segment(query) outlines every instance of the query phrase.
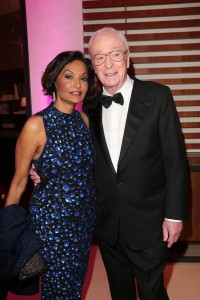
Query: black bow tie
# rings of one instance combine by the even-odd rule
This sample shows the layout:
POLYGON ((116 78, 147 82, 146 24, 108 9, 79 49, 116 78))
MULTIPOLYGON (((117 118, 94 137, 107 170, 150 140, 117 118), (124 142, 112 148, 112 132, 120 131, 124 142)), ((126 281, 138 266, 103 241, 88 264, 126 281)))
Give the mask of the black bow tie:
POLYGON ((119 104, 122 105, 124 104, 124 100, 122 94, 120 93, 118 93, 112 96, 110 96, 102 95, 101 100, 102 105, 106 108, 110 107, 110 106, 112 103, 113 100, 114 102, 119 104))

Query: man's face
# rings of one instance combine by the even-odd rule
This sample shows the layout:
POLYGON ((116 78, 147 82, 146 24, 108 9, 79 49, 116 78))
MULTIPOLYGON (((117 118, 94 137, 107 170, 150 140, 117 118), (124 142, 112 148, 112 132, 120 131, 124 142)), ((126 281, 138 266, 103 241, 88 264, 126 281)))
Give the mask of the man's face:
MULTIPOLYGON (((109 55, 107 55, 104 63, 98 66, 94 66, 96 74, 103 85, 106 91, 110 94, 115 94, 121 87, 125 81, 127 76, 127 69, 129 66, 129 54, 124 54, 122 60, 117 62, 112 60, 109 55)), ((111 32, 105 32, 95 37, 90 48, 90 54, 94 65, 94 59, 95 55, 100 54, 106 54, 112 51, 119 50, 123 52, 127 50, 124 45, 121 39, 115 33, 111 32)))

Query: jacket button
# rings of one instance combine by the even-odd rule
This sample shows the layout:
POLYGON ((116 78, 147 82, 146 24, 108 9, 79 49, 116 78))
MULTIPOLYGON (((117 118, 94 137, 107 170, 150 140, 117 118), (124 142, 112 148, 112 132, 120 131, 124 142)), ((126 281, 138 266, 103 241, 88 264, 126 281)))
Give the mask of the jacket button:
POLYGON ((123 182, 117 182, 117 186, 122 185, 123 185, 123 182))

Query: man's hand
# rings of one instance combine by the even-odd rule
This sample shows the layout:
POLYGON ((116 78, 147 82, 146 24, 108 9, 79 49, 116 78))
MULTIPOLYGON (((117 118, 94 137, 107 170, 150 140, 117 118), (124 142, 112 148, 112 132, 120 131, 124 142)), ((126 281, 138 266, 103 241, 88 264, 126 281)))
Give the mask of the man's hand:
POLYGON ((30 178, 32 179, 35 186, 39 183, 41 182, 40 178, 35 171, 35 167, 33 163, 29 172, 30 178))
POLYGON ((173 245, 173 243, 177 242, 178 239, 180 235, 183 228, 183 224, 182 221, 178 222, 173 221, 165 219, 163 223, 163 241, 167 241, 168 245, 168 249, 169 248, 173 245))

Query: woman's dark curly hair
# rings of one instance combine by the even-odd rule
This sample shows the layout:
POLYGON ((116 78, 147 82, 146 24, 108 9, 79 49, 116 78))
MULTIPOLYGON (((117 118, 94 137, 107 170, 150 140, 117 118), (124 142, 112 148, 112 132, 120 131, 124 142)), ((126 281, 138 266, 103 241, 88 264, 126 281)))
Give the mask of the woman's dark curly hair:
POLYGON ((44 94, 49 96, 53 98, 53 97, 56 92, 55 82, 60 73, 65 66, 65 65, 70 63, 75 60, 77 60, 81 61, 86 65, 88 73, 88 90, 87 92, 84 100, 90 100, 95 98, 97 92, 96 87, 96 78, 92 63, 90 59, 86 57, 85 56, 82 52, 78 51, 65 51, 60 53, 48 64, 42 77, 41 80, 42 85, 44 94))

